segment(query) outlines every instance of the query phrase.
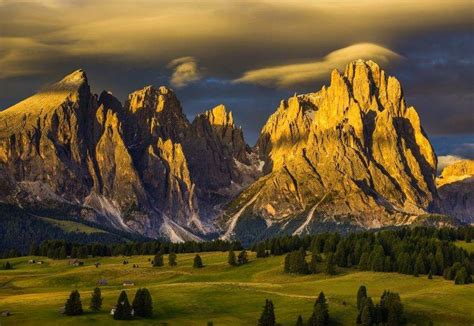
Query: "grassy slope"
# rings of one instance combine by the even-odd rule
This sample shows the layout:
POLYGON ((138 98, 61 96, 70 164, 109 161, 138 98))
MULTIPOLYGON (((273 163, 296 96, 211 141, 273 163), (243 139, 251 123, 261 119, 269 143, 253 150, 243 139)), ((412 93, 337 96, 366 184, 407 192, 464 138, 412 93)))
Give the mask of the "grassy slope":
POLYGON ((464 241, 456 241, 456 245, 463 248, 470 253, 473 252, 474 252, 474 242, 472 242, 468 243, 464 241))
MULTIPOLYGON (((0 317, 0 324, 5 325, 78 325, 87 321, 97 325, 117 324, 108 313, 122 288, 121 283, 125 280, 133 280, 137 286, 126 289, 131 301, 137 287, 147 287, 151 291, 154 301, 155 323, 165 322, 169 325, 205 325, 211 319, 215 325, 255 325, 265 298, 271 298, 275 305, 277 321, 285 325, 294 325, 297 315, 302 314, 305 319, 309 317, 316 295, 323 290, 328 298, 331 316, 335 324, 352 325, 356 315, 355 298, 358 287, 363 284, 368 286, 369 295, 378 299, 385 288, 400 293, 409 319, 419 325, 427 324, 429 320, 441 325, 465 325, 474 323, 474 285, 458 286, 439 277, 429 281, 425 276, 418 278, 392 273, 359 272, 355 270, 341 270, 339 275, 332 277, 321 275, 300 276, 284 274, 282 270, 283 256, 255 260, 253 255, 250 263, 240 267, 227 266, 227 253, 202 253, 202 257, 206 267, 200 270, 192 269, 193 254, 178 255, 178 267, 151 268, 147 256, 136 256, 128 259, 130 264, 125 266, 121 264, 123 258, 101 258, 102 266, 96 269, 92 264, 96 259, 86 260, 86 267, 69 267, 66 261, 47 260, 45 265, 26 265, 28 257, 10 259, 15 265, 15 269, 10 271, 0 271, 0 310, 9 309, 15 314, 10 317, 0 317), (107 279, 110 285, 102 287, 104 298, 104 311, 99 313, 88 313, 79 317, 67 317, 59 314, 58 310, 64 303, 71 289, 78 288, 81 292, 84 308, 88 306, 91 291, 99 279, 107 279), (141 264, 139 269, 132 269, 134 263, 141 264)), ((150 324, 147 320, 135 320, 133 325, 150 324)))
POLYGON ((98 233, 105 233, 105 231, 92 227, 77 222, 66 220, 60 220, 44 217, 36 217, 42 220, 51 224, 53 224, 59 227, 66 232, 82 232, 87 234, 98 233))

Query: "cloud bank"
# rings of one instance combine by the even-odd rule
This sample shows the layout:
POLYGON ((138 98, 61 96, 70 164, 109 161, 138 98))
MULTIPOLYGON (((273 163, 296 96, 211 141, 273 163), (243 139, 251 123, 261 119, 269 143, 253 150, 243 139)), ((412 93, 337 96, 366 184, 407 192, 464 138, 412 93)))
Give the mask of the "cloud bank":
POLYGON ((252 70, 245 72, 242 77, 235 80, 235 82, 241 82, 252 83, 269 86, 286 87, 302 84, 308 84, 308 83, 327 78, 331 71, 336 68, 341 69, 349 62, 357 59, 372 60, 380 64, 386 64, 390 62, 397 61, 402 57, 398 54, 377 44, 367 43, 359 43, 334 51, 330 53, 320 60, 305 63, 284 65, 252 70))

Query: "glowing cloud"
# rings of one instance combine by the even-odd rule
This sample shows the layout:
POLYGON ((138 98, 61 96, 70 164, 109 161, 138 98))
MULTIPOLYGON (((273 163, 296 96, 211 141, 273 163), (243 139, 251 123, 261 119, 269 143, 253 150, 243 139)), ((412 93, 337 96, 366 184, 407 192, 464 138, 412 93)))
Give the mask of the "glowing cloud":
POLYGON ((253 83, 268 86, 286 87, 310 82, 327 77, 332 69, 337 68, 343 68, 348 62, 358 59, 373 60, 381 64, 384 64, 401 59, 400 55, 388 49, 376 44, 368 43, 359 43, 334 51, 330 53, 320 60, 304 63, 283 65, 270 67, 247 71, 239 78, 234 81, 238 82, 253 83))
POLYGON ((174 70, 170 80, 170 83, 177 88, 185 86, 190 83, 197 80, 201 79, 201 75, 196 61, 194 57, 186 56, 188 57, 183 57, 172 60, 168 65, 168 68, 172 68, 174 70))

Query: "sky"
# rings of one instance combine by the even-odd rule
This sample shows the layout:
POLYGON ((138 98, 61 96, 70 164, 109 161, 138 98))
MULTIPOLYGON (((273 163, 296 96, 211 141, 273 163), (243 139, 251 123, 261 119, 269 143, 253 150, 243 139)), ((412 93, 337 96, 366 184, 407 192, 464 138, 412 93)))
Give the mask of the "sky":
POLYGON ((0 0, 0 110, 8 107, 78 68, 85 69, 94 93, 109 90, 123 102, 129 93, 146 85, 165 85, 174 88, 190 120, 196 114, 222 103, 234 113, 234 118, 243 128, 247 142, 253 145, 268 116, 275 111, 280 101, 294 94, 316 91, 329 81, 330 71, 335 68, 342 70, 347 63, 356 59, 372 59, 401 81, 408 105, 414 105, 420 115, 423 126, 433 143, 438 154, 454 160, 463 157, 474 158, 474 4, 472 0, 435 1, 431 0, 337 1, 304 1, 296 0, 252 1, 212 0, 193 1, 59 0, 25 1, 0 0))

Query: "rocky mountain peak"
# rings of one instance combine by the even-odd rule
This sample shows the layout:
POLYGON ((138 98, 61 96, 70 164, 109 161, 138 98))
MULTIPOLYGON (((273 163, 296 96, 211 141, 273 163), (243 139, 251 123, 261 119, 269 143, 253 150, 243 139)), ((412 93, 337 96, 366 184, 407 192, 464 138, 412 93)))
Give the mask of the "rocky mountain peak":
POLYGON ((211 125, 220 126, 228 126, 232 128, 234 128, 234 122, 232 112, 227 110, 225 106, 221 104, 212 109, 205 112, 204 114, 211 125))
MULTIPOLYGON (((315 93, 294 96, 282 103, 264 126, 257 144, 261 160, 265 161, 264 171, 266 175, 242 193, 236 201, 240 203, 235 210, 242 208, 254 219, 263 219, 266 225, 278 230, 298 234, 309 232, 317 225, 317 221, 348 222, 367 227, 374 227, 396 223, 407 223, 410 216, 432 210, 436 206, 437 196, 434 181, 436 158, 432 148, 421 127, 419 118, 414 107, 406 107, 401 86, 395 77, 386 77, 385 72, 373 61, 356 60, 348 64, 343 73, 332 70, 330 85, 315 93)), ((239 234, 239 227, 233 221, 232 227, 237 227, 233 234, 239 234)), ((228 215, 236 217, 234 210, 228 215)), ((272 231, 262 230, 266 235, 272 231)))

